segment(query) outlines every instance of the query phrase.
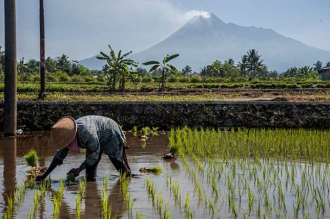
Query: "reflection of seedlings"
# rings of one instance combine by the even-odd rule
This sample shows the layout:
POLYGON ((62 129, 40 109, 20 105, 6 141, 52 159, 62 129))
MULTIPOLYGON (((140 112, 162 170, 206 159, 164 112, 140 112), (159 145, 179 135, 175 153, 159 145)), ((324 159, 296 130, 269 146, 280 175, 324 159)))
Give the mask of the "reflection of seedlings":
POLYGON ((13 213, 13 208, 14 207, 13 203, 14 205, 13 201, 13 197, 11 196, 7 196, 7 208, 4 214, 4 218, 9 218, 11 217, 13 213))
POLYGON ((63 197, 64 189, 64 184, 63 180, 60 180, 59 187, 59 191, 54 193, 53 194, 53 204, 54 208, 53 213, 54 218, 58 218, 60 211, 62 201, 63 197))
POLYGON ((121 188, 123 195, 123 199, 126 204, 129 204, 128 187, 129 183, 129 179, 126 174, 127 173, 120 173, 120 178, 121 188))
POLYGON ((177 181, 174 181, 172 184, 172 189, 176 202, 177 200, 180 204, 181 202, 181 196, 182 192, 179 184, 177 181))
POLYGON ((37 151, 33 149, 32 149, 24 156, 25 162, 26 160, 27 165, 31 167, 31 169, 27 171, 34 179, 37 175, 43 174, 46 171, 47 167, 39 167, 38 164, 38 158, 37 151))
POLYGON ((142 169, 141 167, 139 171, 143 173, 148 173, 146 172, 151 173, 159 174, 163 171, 161 167, 157 167, 149 168, 143 167, 142 169))
POLYGON ((142 213, 142 211, 141 213, 138 209, 136 212, 135 219, 144 219, 145 218, 142 213))
POLYGON ((157 209, 159 213, 160 214, 161 214, 163 205, 164 200, 163 202, 163 199, 162 194, 158 194, 157 197, 157 209))
POLYGON ((153 202, 155 200, 155 196, 156 192, 155 185, 153 181, 151 183, 149 176, 146 180, 146 187, 148 191, 149 194, 151 194, 153 202))
POLYGON ((141 145, 142 149, 145 149, 147 145, 147 142, 145 141, 141 141, 141 145))
POLYGON ((81 218, 81 203, 82 197, 80 191, 77 191, 77 196, 75 197, 76 207, 76 216, 78 219, 81 218))
POLYGON ((108 190, 107 192, 108 188, 108 177, 104 177, 103 179, 102 194, 102 214, 104 219, 111 218, 111 209, 109 212, 108 209, 108 190))
POLYGON ((169 219, 170 217, 169 203, 166 203, 164 210, 164 219, 169 219))

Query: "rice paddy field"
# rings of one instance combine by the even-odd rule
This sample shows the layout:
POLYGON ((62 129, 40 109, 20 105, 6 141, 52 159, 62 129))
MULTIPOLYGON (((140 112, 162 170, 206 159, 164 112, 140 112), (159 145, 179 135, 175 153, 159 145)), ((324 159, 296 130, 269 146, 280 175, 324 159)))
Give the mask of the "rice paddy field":
POLYGON ((5 218, 330 218, 330 179, 329 154, 330 130, 284 129, 239 129, 233 130, 185 128, 174 128, 168 132, 155 132, 149 135, 147 140, 141 140, 134 131, 126 133, 130 148, 127 152, 132 172, 139 175, 131 179, 117 173, 105 154, 98 167, 98 177, 96 182, 85 182, 84 173, 74 182, 66 183, 66 173, 72 168, 78 167, 85 158, 84 154, 69 154, 63 165, 57 168, 44 183, 39 184, 29 178, 27 172, 30 168, 26 163, 23 156, 33 148, 38 154, 38 165, 45 166, 50 164, 55 151, 47 146, 49 133, 28 133, 15 139, 0 138, 0 187, 2 195, 0 197, 0 217, 5 218), (163 160, 162 156, 170 151, 176 156, 174 160, 163 160), (149 168, 154 171, 140 173, 140 168, 149 168))

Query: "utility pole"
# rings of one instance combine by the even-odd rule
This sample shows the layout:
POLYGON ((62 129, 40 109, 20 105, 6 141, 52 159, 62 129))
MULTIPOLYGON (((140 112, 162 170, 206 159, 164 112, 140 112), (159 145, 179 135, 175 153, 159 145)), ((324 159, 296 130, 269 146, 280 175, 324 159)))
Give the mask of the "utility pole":
POLYGON ((16 7, 15 0, 4 0, 5 28, 5 82, 4 115, 4 136, 15 136, 17 127, 17 57, 16 34, 16 7))
POLYGON ((39 99, 43 99, 45 94, 45 52, 45 31, 44 12, 44 0, 39 0, 40 6, 40 17, 39 15, 40 23, 40 88, 39 99))

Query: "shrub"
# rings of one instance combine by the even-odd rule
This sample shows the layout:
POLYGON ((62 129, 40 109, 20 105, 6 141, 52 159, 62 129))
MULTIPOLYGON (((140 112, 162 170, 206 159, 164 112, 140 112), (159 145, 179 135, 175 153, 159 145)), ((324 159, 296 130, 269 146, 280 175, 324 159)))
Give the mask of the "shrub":
POLYGON ((71 81, 74 82, 84 82, 85 81, 83 77, 80 75, 75 75, 71 77, 71 81))
POLYGON ((171 83, 176 82, 177 82, 177 78, 175 76, 171 76, 168 78, 168 82, 173 82, 171 83))
POLYGON ((150 76, 146 76, 142 78, 142 82, 152 82, 155 80, 150 76))
POLYGON ((70 77, 67 75, 67 73, 61 71, 57 71, 55 74, 55 75, 58 79, 59 82, 66 82, 70 81, 70 77))
POLYGON ((179 82, 184 83, 189 83, 190 82, 190 78, 188 77, 181 77, 177 80, 179 80, 179 82))
POLYGON ((190 80, 192 84, 193 83, 198 83, 202 82, 202 79, 194 76, 190 78, 192 79, 190 80))
POLYGON ((134 77, 130 80, 133 82, 138 83, 142 81, 142 77, 140 76, 136 77, 134 77))
POLYGON ((86 76, 88 77, 84 77, 85 82, 94 82, 95 81, 94 77, 90 76, 86 76))

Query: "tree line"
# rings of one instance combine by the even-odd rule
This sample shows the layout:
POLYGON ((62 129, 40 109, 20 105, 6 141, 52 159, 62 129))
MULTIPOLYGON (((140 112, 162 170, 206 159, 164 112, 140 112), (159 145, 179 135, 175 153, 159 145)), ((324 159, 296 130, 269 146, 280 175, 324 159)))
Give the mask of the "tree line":
MULTIPOLYGON (((317 70, 326 67, 330 67, 330 61, 324 65, 318 60, 312 67, 308 66, 299 68, 295 67, 290 68, 281 74, 276 71, 269 71, 261 56, 256 49, 249 50, 246 54, 242 56, 240 61, 237 64, 233 59, 229 59, 224 62, 217 60, 212 63, 201 68, 199 72, 194 71, 191 67, 187 65, 180 71, 169 63, 180 54, 166 55, 162 61, 151 61, 139 64, 128 58, 132 51, 123 54, 121 50, 116 54, 109 44, 109 55, 101 52, 97 58, 106 61, 106 65, 103 66, 102 70, 90 70, 71 59, 65 54, 53 59, 49 56, 46 60, 46 80, 50 82, 94 82, 92 81, 106 82, 112 90, 124 90, 126 81, 142 82, 158 81, 164 90, 166 81, 173 82, 177 81, 184 82, 195 82, 202 81, 202 78, 212 78, 216 81, 221 78, 235 81, 244 80, 251 80, 255 78, 272 79, 280 80, 282 78, 295 78, 303 80, 315 80, 319 78, 317 70), (147 70, 148 65, 152 67, 147 70)), ((17 64, 18 76, 20 81, 39 81, 39 74, 40 62, 36 60, 32 59, 25 62, 23 57, 17 64)), ((4 57, 5 53, 0 47, 0 79, 4 78, 4 57)))

